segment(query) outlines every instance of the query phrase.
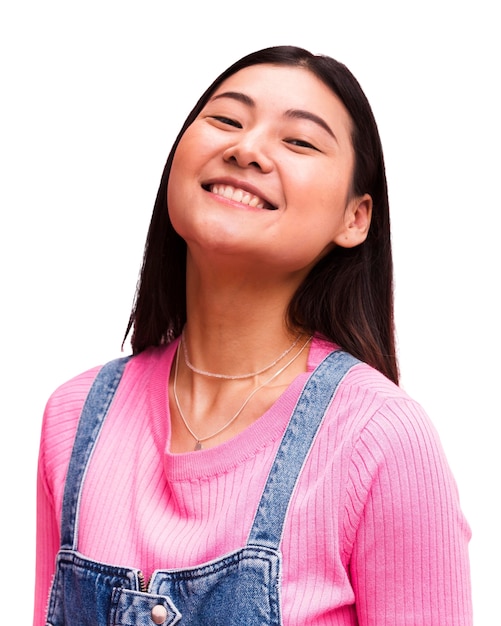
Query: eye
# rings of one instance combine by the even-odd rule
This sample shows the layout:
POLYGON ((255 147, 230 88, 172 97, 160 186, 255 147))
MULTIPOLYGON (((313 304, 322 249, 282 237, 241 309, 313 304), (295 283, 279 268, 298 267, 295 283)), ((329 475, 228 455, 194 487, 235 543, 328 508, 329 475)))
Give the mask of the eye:
POLYGON ((222 124, 231 126, 237 128, 242 128, 242 125, 238 122, 237 121, 227 117, 223 116, 211 115, 213 116, 209 116, 211 120, 212 119, 222 124))
POLYGON ((302 148, 318 151, 320 150, 317 148, 312 144, 304 140, 291 138, 289 139, 284 140, 284 141, 289 144, 297 147, 302 148))

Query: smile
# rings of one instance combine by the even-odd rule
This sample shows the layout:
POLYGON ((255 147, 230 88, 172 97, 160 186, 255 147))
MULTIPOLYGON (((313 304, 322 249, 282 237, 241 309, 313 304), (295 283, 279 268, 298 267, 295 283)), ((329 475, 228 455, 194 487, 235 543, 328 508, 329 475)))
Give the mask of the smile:
POLYGON ((211 193, 242 204, 255 208, 271 210, 276 210, 277 207, 272 205, 263 199, 243 189, 234 187, 230 185, 218 183, 218 184, 203 185, 203 188, 211 193))

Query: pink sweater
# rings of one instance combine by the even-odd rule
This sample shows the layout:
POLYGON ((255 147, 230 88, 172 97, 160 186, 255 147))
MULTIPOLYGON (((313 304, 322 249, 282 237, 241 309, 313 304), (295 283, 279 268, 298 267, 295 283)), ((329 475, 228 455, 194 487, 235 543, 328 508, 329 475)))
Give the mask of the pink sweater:
MULTIPOLYGON (((362 363, 351 370, 340 386, 301 475, 286 520, 282 544, 283 570, 281 597, 284 625, 468 626, 472 624, 467 546, 470 533, 459 506, 457 490, 435 431, 420 406, 380 374, 362 363)), ((289 418, 308 374, 300 375, 269 410, 245 431, 217 448, 175 455, 169 453, 169 417, 167 383, 177 341, 167 347, 149 350, 130 361, 106 421, 86 478, 80 513, 80 551, 88 557, 116 565, 140 568, 147 578, 155 569, 180 568, 205 562, 244 546, 270 466, 289 418)), ((59 388, 49 400, 44 417, 39 464, 35 626, 43 625, 59 540, 59 528, 65 475, 80 411, 98 368, 80 375, 59 388)), ((310 372, 333 347, 315 338, 311 346, 308 367, 310 372)))

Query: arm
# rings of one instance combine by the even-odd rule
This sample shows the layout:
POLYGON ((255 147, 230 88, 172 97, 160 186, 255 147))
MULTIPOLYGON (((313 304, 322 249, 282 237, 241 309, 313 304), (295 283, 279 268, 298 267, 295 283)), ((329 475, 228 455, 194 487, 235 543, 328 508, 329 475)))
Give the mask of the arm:
POLYGON ((360 516, 354 539, 350 568, 360 626, 425 626, 472 626, 472 614, 467 546, 470 536, 469 528, 461 512, 456 486, 435 431, 419 406, 406 399, 385 406, 363 431, 354 451, 351 472, 360 516))
POLYGON ((37 531, 36 540, 37 544, 36 559, 34 626, 43 626, 45 622, 47 604, 52 580, 55 568, 55 560, 59 545, 59 530, 53 505, 47 491, 41 466, 43 458, 40 458, 37 482, 37 531))
POLYGON ((85 399, 99 368, 95 368, 67 382, 54 392, 47 403, 43 420, 39 455, 37 485, 37 534, 34 626, 45 626, 46 611, 52 580, 55 570, 55 560, 60 544, 60 518, 65 479, 79 417, 85 399))

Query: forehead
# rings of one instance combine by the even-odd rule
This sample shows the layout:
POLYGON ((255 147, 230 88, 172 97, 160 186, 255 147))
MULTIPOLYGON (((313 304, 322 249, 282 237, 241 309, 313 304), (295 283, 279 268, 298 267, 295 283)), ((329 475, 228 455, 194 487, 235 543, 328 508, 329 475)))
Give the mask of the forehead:
POLYGON ((307 68, 267 64, 248 66, 237 72, 228 78, 216 89, 211 100, 227 92, 237 92, 248 96, 253 102, 256 107, 262 108, 273 109, 278 112, 292 109, 305 109, 329 118, 335 119, 351 130, 351 117, 339 98, 327 85, 307 68))

